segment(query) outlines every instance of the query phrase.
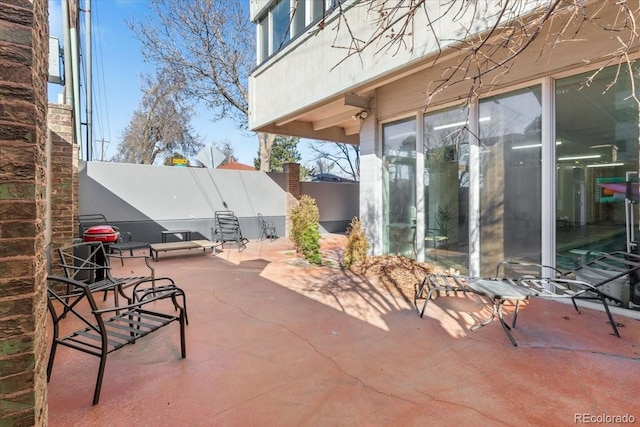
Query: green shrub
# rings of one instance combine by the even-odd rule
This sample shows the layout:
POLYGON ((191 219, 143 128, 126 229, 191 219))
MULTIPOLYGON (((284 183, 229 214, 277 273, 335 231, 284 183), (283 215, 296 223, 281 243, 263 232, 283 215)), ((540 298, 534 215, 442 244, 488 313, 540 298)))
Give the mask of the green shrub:
POLYGON ((322 257, 320 253, 320 246, 319 242, 320 238, 319 227, 319 211, 315 200, 309 196, 303 195, 300 200, 298 205, 290 211, 291 223, 290 237, 298 253, 302 253, 305 258, 311 263, 318 264, 322 264, 322 257))
POLYGON ((347 242, 343 261, 344 267, 349 268, 353 265, 364 263, 368 257, 369 243, 358 217, 353 217, 347 231, 347 242))
POLYGON ((320 252, 320 246, 319 242, 320 238, 320 234, 318 228, 318 224, 308 224, 303 231, 301 240, 302 252, 304 256, 311 264, 322 265, 322 256, 320 252))

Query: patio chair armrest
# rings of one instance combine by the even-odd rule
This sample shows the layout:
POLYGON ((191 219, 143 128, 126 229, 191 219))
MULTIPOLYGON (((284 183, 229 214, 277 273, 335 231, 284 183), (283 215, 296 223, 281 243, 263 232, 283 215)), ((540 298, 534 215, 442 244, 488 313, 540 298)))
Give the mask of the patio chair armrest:
MULTIPOLYGON (((554 271, 557 277, 563 275, 562 271, 554 267, 543 264, 537 263, 519 261, 509 260, 502 260, 496 267, 496 278, 502 278, 506 277, 504 270, 506 266, 534 267, 537 267, 542 275, 543 271, 544 273, 544 269, 548 269, 554 271), (503 269, 502 276, 500 270, 503 269)), ((526 276, 529 277, 544 277, 542 276, 526 274, 519 276, 522 277, 526 276)))
MULTIPOLYGON (((154 280, 151 287, 140 286, 151 281, 148 280, 143 282, 138 283, 133 289, 132 296, 133 294, 134 301, 146 300, 149 296, 153 296, 153 297, 167 293, 167 291, 172 292, 178 288, 173 280, 167 277, 163 277, 154 280)), ((179 291, 177 295, 182 294, 179 291)))
POLYGON ((151 276, 154 276, 155 269, 154 267, 150 262, 152 258, 148 255, 136 255, 130 256, 111 254, 106 254, 107 259, 108 258, 120 259, 123 263, 124 261, 125 260, 139 259, 143 259, 146 265, 152 273, 151 276))
POLYGON ((142 299, 135 299, 131 302, 125 305, 121 305, 113 307, 102 308, 100 309, 92 310, 92 313, 99 315, 133 309, 139 308, 155 301, 174 297, 183 294, 183 291, 179 288, 175 287, 171 290, 166 289, 161 293, 157 293, 149 297, 142 299))
POLYGON ((601 294, 597 287, 589 283, 580 280, 564 278, 543 278, 524 275, 517 280, 517 285, 526 288, 540 296, 572 297, 587 292, 593 292, 597 294, 601 294), (556 293, 559 289, 562 293, 556 293))
POLYGON ((135 294, 139 289, 140 285, 151 283, 152 287, 161 286, 175 286, 175 281, 168 277, 163 277, 157 278, 153 277, 149 277, 138 281, 133 288, 132 292, 135 294))

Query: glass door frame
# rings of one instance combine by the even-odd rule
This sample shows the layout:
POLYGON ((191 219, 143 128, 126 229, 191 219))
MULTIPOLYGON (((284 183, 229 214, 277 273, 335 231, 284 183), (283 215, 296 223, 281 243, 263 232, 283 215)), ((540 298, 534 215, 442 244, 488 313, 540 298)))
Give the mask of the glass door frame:
MULTIPOLYGON (((389 254, 390 244, 383 213, 382 212, 389 208, 384 204, 388 202, 384 197, 382 168, 384 168, 383 161, 385 155, 384 138, 384 126, 392 124, 412 120, 414 121, 414 132, 416 140, 415 145, 415 153, 416 157, 415 162, 416 171, 415 178, 415 192, 414 196, 416 212, 415 231, 415 236, 421 236, 424 231, 424 220, 420 220, 424 209, 424 200, 421 189, 423 185, 423 177, 422 173, 418 173, 424 166, 424 158, 422 153, 423 141, 422 129, 421 124, 423 119, 423 115, 422 111, 418 111, 412 114, 399 115, 383 120, 379 120, 377 124, 378 134, 376 152, 380 161, 381 181, 378 189, 380 195, 381 213, 378 232, 382 239, 382 248, 384 253, 389 254)), ((420 262, 424 262, 424 239, 414 238, 414 250, 416 261, 420 262)))
POLYGON ((541 86, 542 103, 541 108, 542 115, 541 150, 542 159, 541 184, 541 256, 542 264, 555 267, 555 196, 556 192, 555 155, 555 88, 554 79, 550 77, 528 81, 520 85, 511 86, 502 90, 493 92, 474 101, 469 107, 469 245, 469 276, 481 277, 480 200, 481 173, 480 168, 480 133, 479 118, 480 102, 484 99, 538 85, 541 86))
MULTIPOLYGON (((481 100, 536 85, 540 86, 541 100, 541 145, 540 160, 541 164, 540 237, 540 262, 550 267, 557 267, 557 199, 559 195, 557 165, 557 150, 556 84, 562 79, 584 73, 595 72, 601 64, 592 64, 588 67, 578 67, 497 90, 475 100, 468 105, 469 155, 469 255, 469 276, 479 276, 481 271, 480 224, 480 192, 482 181, 480 169, 479 112, 481 100)), ((424 152, 424 134, 421 126, 425 116, 461 104, 452 102, 405 114, 385 118, 377 123, 378 134, 376 151, 382 160, 382 126, 396 121, 414 119, 416 140, 416 154, 415 163, 416 171, 423 171, 425 163, 424 152)), ((416 236, 424 236, 425 225, 424 175, 420 173, 415 174, 416 236)), ((425 239, 419 238, 415 240, 416 257, 418 261, 425 261, 425 239)), ((640 57, 640 52, 629 58, 636 62, 640 57)), ((377 228, 381 236, 385 235, 380 222, 377 228)), ((376 192, 381 195, 381 185, 376 192)))

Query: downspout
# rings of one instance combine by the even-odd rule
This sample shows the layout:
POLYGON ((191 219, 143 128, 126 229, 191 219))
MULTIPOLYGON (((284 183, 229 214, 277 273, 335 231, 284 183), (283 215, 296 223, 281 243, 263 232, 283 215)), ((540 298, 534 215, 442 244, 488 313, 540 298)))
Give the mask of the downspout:
POLYGON ((62 0, 62 16, 64 47, 63 53, 64 57, 64 94, 65 98, 64 103, 66 105, 73 105, 72 85, 73 81, 71 62, 71 47, 69 23, 69 11, 68 0, 62 0))
POLYGON ((92 116, 92 54, 91 49, 92 45, 91 28, 91 0, 85 0, 85 29, 86 33, 85 37, 86 49, 86 56, 85 58, 87 74, 86 83, 86 116, 87 134, 87 160, 93 160, 93 139, 92 116))
MULTIPOLYGON (((81 145, 82 141, 81 132, 80 107, 79 60, 79 38, 77 30, 78 16, 78 9, 76 0, 71 0, 70 15, 70 31, 72 64, 73 86, 73 110, 74 124, 76 143, 81 145)), ((83 159, 81 148, 79 152, 80 159, 83 159)))

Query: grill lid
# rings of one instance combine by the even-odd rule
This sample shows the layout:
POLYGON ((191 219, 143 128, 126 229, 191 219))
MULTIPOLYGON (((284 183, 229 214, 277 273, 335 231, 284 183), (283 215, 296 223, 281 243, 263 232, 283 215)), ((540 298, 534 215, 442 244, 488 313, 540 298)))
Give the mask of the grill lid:
POLYGON ((95 242, 112 243, 118 241, 119 237, 120 237, 119 233, 115 227, 107 225, 95 225, 97 226, 92 226, 86 229, 83 236, 83 241, 88 242, 95 242))

